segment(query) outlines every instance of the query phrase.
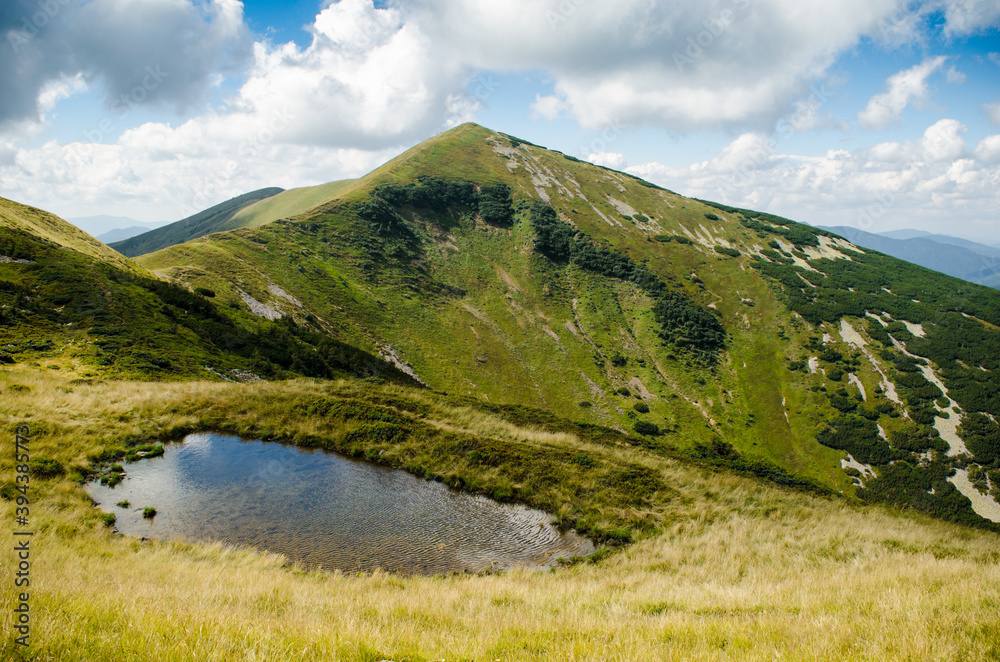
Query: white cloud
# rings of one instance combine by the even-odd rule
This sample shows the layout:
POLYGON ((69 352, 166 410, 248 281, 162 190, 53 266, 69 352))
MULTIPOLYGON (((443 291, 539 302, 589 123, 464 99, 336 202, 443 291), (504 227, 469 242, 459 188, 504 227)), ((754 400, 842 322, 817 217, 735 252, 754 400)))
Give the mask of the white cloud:
POLYGON ((44 120, 44 115, 53 110, 58 102, 86 90, 88 86, 82 74, 77 74, 76 76, 63 78, 46 83, 39 92, 37 100, 38 109, 44 120))
POLYGON ((955 84, 964 84, 967 80, 967 76, 962 72, 958 70, 955 66, 951 66, 947 72, 947 82, 955 84))
POLYGON ((628 167, 628 161, 624 154, 616 152, 600 152, 591 154, 585 159, 594 164, 599 165, 618 170, 622 170, 628 167))
POLYGON ((975 151, 976 158, 985 163, 1000 163, 1000 134, 984 137, 978 144, 975 151))
POLYGON ((982 104, 981 108, 993 124, 1000 124, 1000 101, 997 102, 982 104))
POLYGON ((51 100, 51 86, 59 81, 80 79, 90 86, 102 86, 108 106, 139 93, 143 101, 171 106, 181 111, 196 105, 218 71, 238 62, 247 54, 242 3, 237 0, 58 0, 43 3, 26 0, 7 0, 0 12, 0 36, 4 50, 10 48, 14 55, 0 67, 0 124, 39 119, 39 112, 46 112, 45 103, 51 100), (153 81, 150 70, 158 73, 153 81))
POLYGON ((887 79, 885 92, 874 96, 870 99, 865 109, 858 113, 858 118, 861 126, 867 129, 881 129, 890 126, 899 120, 901 114, 906 107, 915 101, 923 101, 927 96, 928 90, 926 81, 929 76, 940 68, 947 59, 944 55, 926 60, 920 64, 897 73, 887 79))
POLYGON ((893 11, 896 0, 855 0, 811 6, 807 13, 793 0, 710 0, 700 3, 652 3, 647 0, 620 0, 614 3, 583 2, 576 0, 450 0, 416 0, 407 17, 436 43, 449 43, 452 54, 474 67, 495 70, 541 70, 553 78, 555 99, 545 98, 533 108, 538 117, 547 117, 564 105, 586 128, 599 129, 617 121, 626 125, 650 124, 678 131, 721 126, 773 125, 812 82, 821 78, 838 53, 855 45, 862 35, 875 31, 877 21, 893 11))
POLYGON ((971 159, 967 155, 963 138, 965 127, 954 119, 944 119, 928 127, 920 141, 885 143, 852 151, 832 150, 821 156, 799 156, 782 153, 765 136, 750 134, 740 136, 713 158, 687 167, 670 167, 655 162, 631 167, 628 171, 683 194, 776 213, 800 221, 828 225, 854 225, 872 231, 914 227, 961 235, 999 238, 995 211, 1000 204, 1000 136, 992 136, 980 141, 971 159))
POLYGON ((994 0, 946 0, 943 2, 945 18, 944 32, 946 36, 963 36, 979 32, 991 27, 996 27, 1000 22, 1000 5, 994 0))
POLYGON ((558 118, 567 108, 565 102, 557 96, 551 95, 543 96, 537 93, 535 102, 531 105, 532 115, 533 119, 541 119, 553 120, 558 118))
POLYGON ((934 162, 953 161, 963 154, 966 144, 961 134, 966 132, 966 127, 955 119, 942 119, 926 129, 920 143, 921 155, 925 161, 934 162))
POLYGON ((113 207, 116 214, 152 221, 175 221, 242 193, 267 186, 298 187, 364 175, 399 152, 399 148, 375 151, 281 144, 273 139, 275 134, 266 130, 241 135, 239 130, 222 133, 222 121, 203 134, 204 124, 191 124, 176 130, 162 124, 146 124, 125 132, 117 144, 57 143, 53 140, 36 149, 17 149, 9 166, 0 161, 0 180, 4 181, 2 195, 70 217, 104 213, 113 207))

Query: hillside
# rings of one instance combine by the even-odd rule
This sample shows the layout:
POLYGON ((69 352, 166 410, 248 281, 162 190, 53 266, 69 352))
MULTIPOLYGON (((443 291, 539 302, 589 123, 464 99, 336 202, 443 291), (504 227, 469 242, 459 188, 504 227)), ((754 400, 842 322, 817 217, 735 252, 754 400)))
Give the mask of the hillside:
POLYGON ((231 223, 234 216, 242 210, 256 203, 280 193, 284 190, 276 187, 262 189, 245 194, 214 206, 187 218, 122 241, 114 243, 110 246, 123 255, 130 257, 135 257, 217 232, 235 227, 231 223))
MULTIPOLYGON (((992 660, 1000 650, 997 488, 1000 483, 1000 293, 857 247, 836 235, 775 216, 692 199, 472 124, 429 140, 358 180, 280 194, 242 226, 130 260, 80 235, 58 217, 11 203, 0 227, 0 413, 10 439, 27 433, 31 459, 0 455, 0 516, 12 523, 31 506, 31 648, 0 637, 0 659, 67 660, 587 660, 992 660), (131 538, 115 532, 115 514, 97 509, 82 484, 121 472, 163 443, 205 430, 338 452, 471 493, 541 509, 599 543, 598 552, 551 569, 426 576, 333 572, 291 563, 285 556, 220 543, 131 538)), ((283 466, 252 476, 263 498, 283 487, 283 466)), ((5 590, 0 609, 11 615, 25 599, 5 590)), ((119 502, 116 508, 170 507, 168 495, 155 504, 119 502)), ((3 563, 0 579, 14 585, 15 564, 3 563)))
POLYGON ((650 446, 722 458, 735 451, 752 460, 758 473, 787 471, 848 495, 910 507, 989 528, 1000 519, 996 475, 1000 437, 998 341, 1000 294, 865 250, 833 234, 770 215, 688 199, 628 175, 595 166, 474 125, 465 125, 421 144, 343 190, 338 197, 292 219, 224 233, 141 257, 140 264, 187 286, 212 289, 226 306, 294 320, 297 324, 385 357, 432 388, 485 404, 527 406, 634 435, 650 446))
POLYGON ((231 229, 260 226, 280 219, 294 217, 332 199, 350 187, 354 180, 345 180, 321 185, 287 190, 253 204, 237 212, 229 222, 222 229, 231 229))
POLYGON ((204 289, 194 292, 163 281, 65 221, 46 212, 0 199, 0 364, 26 363, 75 372, 82 377, 108 376, 113 378, 146 377, 171 380, 196 378, 243 380, 263 377, 306 376, 333 378, 344 376, 377 376, 410 384, 412 380, 378 358, 326 336, 280 322, 262 322, 251 314, 217 305, 214 292, 204 289))
POLYGON ((950 237, 925 233, 915 236, 904 234, 898 237, 871 233, 848 227, 829 227, 824 229, 837 234, 862 247, 877 251, 946 274, 971 282, 1000 289, 1000 250, 992 247, 950 237))
MULTIPOLYGON (((119 268, 131 271, 135 270, 134 264, 87 233, 48 212, 21 204, 4 198, 0 198, 0 227, 29 235, 46 243, 61 247, 103 262, 112 264, 119 268)), ((8 246, 1 254, 7 257, 24 259, 13 246, 8 246)))

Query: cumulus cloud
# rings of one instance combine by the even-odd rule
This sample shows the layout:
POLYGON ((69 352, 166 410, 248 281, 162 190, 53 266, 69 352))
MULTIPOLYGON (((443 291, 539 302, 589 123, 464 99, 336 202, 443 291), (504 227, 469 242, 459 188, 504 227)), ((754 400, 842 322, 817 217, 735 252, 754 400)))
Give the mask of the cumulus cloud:
POLYGON ((858 113, 859 122, 864 129, 882 129, 890 126, 898 121, 903 110, 912 103, 924 100, 928 95, 927 78, 941 67, 947 59, 944 55, 926 60, 920 64, 897 73, 887 79, 885 92, 871 97, 865 109, 858 113))
POLYGON ((940 230, 945 224, 954 233, 999 240, 994 213, 1000 202, 1000 135, 981 140, 971 156, 962 137, 966 127, 954 119, 944 119, 928 127, 920 140, 886 143, 850 151, 836 148, 820 156, 785 155, 763 135, 743 134, 711 159, 685 167, 671 167, 655 162, 630 167, 628 171, 684 194, 777 213, 804 222, 829 225, 852 225, 874 232, 914 226, 940 230))
POLYGON ((793 0, 711 0, 701 3, 651 3, 645 0, 621 0, 615 3, 593 3, 574 0, 511 0, 501 3, 484 0, 416 0, 409 17, 437 42, 450 44, 453 53, 475 67, 502 70, 543 70, 554 79, 554 95, 536 100, 533 110, 538 117, 549 117, 565 107, 587 128, 600 129, 614 122, 630 125, 649 124, 680 131, 725 125, 772 125, 813 81, 821 77, 839 52, 854 45, 862 35, 876 29, 876 22, 894 9, 895 0, 855 1, 813 7, 806 13, 793 0))
POLYGON ((586 160, 594 164, 599 165, 618 170, 622 170, 628 167, 628 161, 624 154, 616 152, 602 152, 598 153, 593 153, 588 156, 586 160))
MULTIPOLYGON (((33 32, 23 24, 39 7, 37 0, 8 0, 0 5, 0 46, 18 49, 13 66, 0 68, 0 124, 42 119, 57 110, 57 101, 85 89, 102 89, 111 108, 123 99, 191 108, 224 73, 237 72, 240 87, 224 104, 173 125, 155 123, 133 128, 109 146, 104 135, 119 135, 121 127, 93 133, 93 145, 49 145, 22 150, 0 135, 0 171, 6 190, 41 205, 59 188, 61 198, 106 199, 164 205, 181 200, 193 182, 214 181, 239 163, 239 176, 227 174, 214 201, 259 185, 295 185, 360 174, 399 149, 437 131, 474 118, 500 86, 487 72, 541 71, 552 83, 552 94, 536 97, 530 112, 540 120, 570 115, 587 128, 620 131, 629 126, 650 125, 676 132, 723 128, 744 134, 715 159, 690 171, 704 177, 746 167, 749 180, 792 167, 762 133, 784 116, 783 134, 836 125, 821 98, 807 96, 811 85, 826 77, 833 61, 864 38, 886 32, 901 38, 933 7, 945 17, 951 34, 971 34, 993 20, 988 5, 974 0, 927 0, 912 10, 897 11, 898 0, 846 0, 803 8, 797 0, 707 0, 701 3, 660 3, 638 0, 601 3, 578 0, 392 0, 375 7, 372 0, 328 1, 311 26, 312 41, 304 46, 263 41, 249 46, 239 0, 52 0, 60 9, 33 32), (53 171, 44 173, 44 159, 53 159, 53 171)), ((874 97, 858 119, 871 127, 891 124, 907 106, 926 97, 926 77, 943 66, 944 58, 935 58, 889 79, 885 93, 874 97)), ((966 150, 960 127, 942 124, 916 142, 871 148, 899 165, 916 153, 922 162, 943 164, 966 150)), ((604 145, 584 150, 614 168, 626 163, 604 145)), ((816 162, 816 169, 847 169, 852 159, 828 155, 816 162)))
POLYGON ((60 145, 53 140, 36 149, 16 149, 6 167, 0 157, 0 177, 4 185, 3 195, 70 217, 102 213, 113 207, 117 214, 158 221, 175 221, 247 191, 269 186, 290 188, 361 176, 397 154, 399 149, 375 151, 280 144, 266 131, 240 137, 233 135, 199 140, 197 133, 174 134, 165 124, 146 124, 125 132, 117 144, 75 143, 60 145))
POLYGON ((109 106, 140 93, 143 101, 169 105, 181 110, 195 106, 215 74, 241 59, 246 36, 240 0, 54 0, 42 3, 25 0, 8 0, 0 11, 0 47, 7 49, 0 75, 0 125, 26 120, 38 120, 46 99, 39 98, 55 81, 80 79, 103 88, 109 106))
POLYGON ((975 155, 977 159, 985 163, 1000 163, 1000 134, 985 137, 978 144, 975 151, 975 155))
POLYGON ((945 19, 944 30, 946 36, 962 36, 972 34, 997 25, 1000 21, 1000 5, 994 0, 947 0, 943 3, 945 19))
POLYGON ((543 96, 539 94, 531 107, 533 119, 542 119, 553 120, 559 117, 566 109, 566 105, 563 100, 556 96, 552 95, 543 96))

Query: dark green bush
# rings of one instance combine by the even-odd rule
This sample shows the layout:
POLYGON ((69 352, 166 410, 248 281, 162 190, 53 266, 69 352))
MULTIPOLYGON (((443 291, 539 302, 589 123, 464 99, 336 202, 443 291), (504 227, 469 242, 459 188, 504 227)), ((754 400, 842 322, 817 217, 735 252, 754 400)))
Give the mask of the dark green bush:
POLYGON ((832 448, 846 451, 859 462, 872 465, 885 465, 891 458, 891 448, 880 436, 876 425, 871 421, 861 418, 850 416, 840 416, 832 422, 832 427, 828 427, 817 436, 817 441, 823 445, 832 448))
POLYGON ((65 470, 59 462, 53 459, 37 458, 32 458, 29 464, 29 474, 34 477, 42 479, 65 475, 65 470))
POLYGON ((633 409, 640 413, 649 413, 650 409, 649 409, 648 405, 642 402, 633 404, 633 409))
POLYGON ((721 246, 717 244, 714 248, 715 252, 730 257, 735 258, 741 256, 741 252, 738 250, 721 246))
POLYGON ((514 211, 511 196, 511 188, 506 184, 502 182, 491 185, 482 186, 479 193, 479 204, 478 208, 480 217, 489 224, 504 227, 508 227, 513 223, 514 211))
POLYGON ((985 415, 978 413, 974 413, 964 417, 959 431, 968 449, 973 455, 976 462, 985 465, 991 465, 1000 458, 1000 426, 985 415))
POLYGON ((212 290, 207 288, 201 287, 194 288, 194 292, 199 295, 208 298, 214 298, 217 294, 212 290))
POLYGON ((661 434, 659 426, 651 422, 639 420, 634 424, 634 429, 638 434, 646 436, 657 436, 661 434))

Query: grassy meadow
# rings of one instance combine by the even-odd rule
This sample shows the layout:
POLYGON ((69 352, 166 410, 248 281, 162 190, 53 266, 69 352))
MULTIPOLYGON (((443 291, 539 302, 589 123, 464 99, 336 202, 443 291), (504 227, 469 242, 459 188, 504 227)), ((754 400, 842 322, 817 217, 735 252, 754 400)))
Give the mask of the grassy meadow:
MULTIPOLYGON (((845 498, 789 490, 682 459, 668 449, 642 448, 611 432, 557 421, 524 426, 430 391, 356 381, 237 384, 108 382, 73 378, 71 369, 42 372, 17 366, 0 373, 0 412, 10 444, 17 423, 32 427, 32 458, 58 460, 65 474, 32 481, 31 648, 15 647, 9 626, 14 600, 12 551, 6 551, 0 575, 4 629, 0 659, 67 660, 683 660, 1000 660, 1000 539, 997 535, 893 510, 861 506, 845 498), (404 578, 385 574, 349 575, 299 568, 274 555, 220 545, 127 539, 111 532, 78 483, 82 476, 136 444, 172 438, 197 429, 215 429, 336 449, 489 494, 545 508, 610 544, 596 557, 547 572, 404 578)), ((0 484, 6 487, 16 470, 9 452, 0 459, 0 484)), ((6 498, 0 501, 3 522, 13 523, 15 505, 6 498)))

